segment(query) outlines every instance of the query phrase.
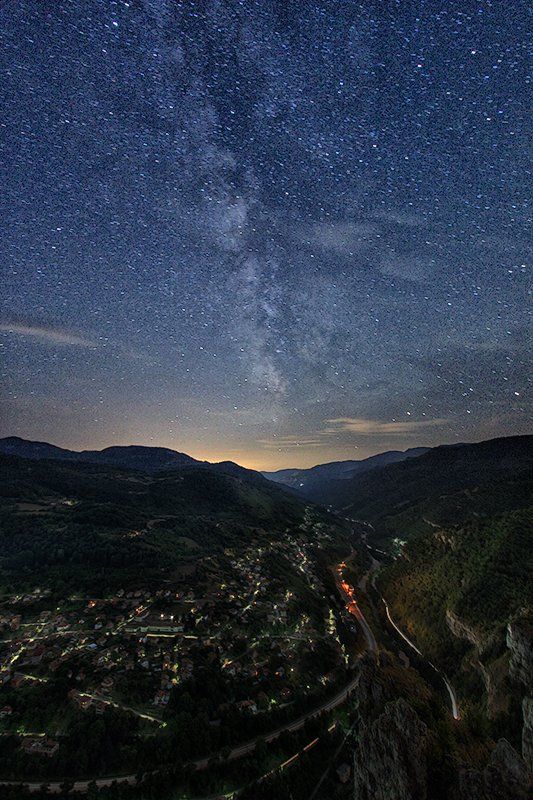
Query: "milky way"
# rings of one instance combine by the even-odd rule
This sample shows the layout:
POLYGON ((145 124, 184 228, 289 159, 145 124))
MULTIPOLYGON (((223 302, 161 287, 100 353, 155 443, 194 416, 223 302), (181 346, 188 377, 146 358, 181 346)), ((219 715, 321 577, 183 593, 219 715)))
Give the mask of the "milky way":
POLYGON ((303 465, 422 444, 471 440, 528 431, 528 155, 527 4, 523 2, 252 2, 133 0, 126 2, 11 2, 0 8, 2 224, 2 431, 79 448, 131 442, 166 445, 211 459, 231 458, 255 467, 303 465))

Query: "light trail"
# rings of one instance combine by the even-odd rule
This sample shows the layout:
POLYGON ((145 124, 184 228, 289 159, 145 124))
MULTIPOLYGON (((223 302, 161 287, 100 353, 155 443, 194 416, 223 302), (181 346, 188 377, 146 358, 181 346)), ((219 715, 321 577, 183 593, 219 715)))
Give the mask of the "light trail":
POLYGON ((390 611, 388 605, 382 596, 382 602, 384 603, 387 619, 396 631, 407 644, 424 660, 429 664, 432 668, 442 679, 446 687, 450 699, 452 710, 452 715, 455 720, 459 720, 461 718, 456 694, 454 689, 446 675, 424 656, 418 648, 401 630, 391 617, 390 611))
POLYGON ((405 635, 394 621, 391 616, 388 606, 386 602, 382 597, 383 602, 385 606, 386 613, 388 620, 393 627, 403 640, 423 658, 423 654, 413 642, 405 635))

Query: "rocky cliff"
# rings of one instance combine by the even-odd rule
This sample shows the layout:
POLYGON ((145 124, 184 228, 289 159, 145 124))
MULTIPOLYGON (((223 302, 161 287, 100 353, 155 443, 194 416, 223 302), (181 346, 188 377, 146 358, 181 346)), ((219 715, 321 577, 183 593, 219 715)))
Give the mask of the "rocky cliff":
POLYGON ((460 769, 459 775, 457 800, 526 800, 530 795, 531 788, 530 774, 523 761, 515 750, 505 739, 500 739, 493 751, 489 763, 483 770, 474 770, 460 769))
POLYGON ((355 754, 354 771, 354 795, 361 800, 426 800, 428 796, 427 754, 432 734, 413 709, 404 699, 387 704, 383 713, 363 731, 355 754))
POLYGON ((511 677, 523 686, 530 691, 533 687, 533 625, 528 617, 524 616, 510 623, 507 627, 507 632, 506 643, 510 651, 511 657, 509 667, 511 677))
POLYGON ((446 624, 453 635, 459 638, 468 640, 472 645, 478 649, 482 647, 484 643, 484 639, 478 631, 473 626, 468 624, 463 620, 452 610, 448 609, 445 616, 446 624))
POLYGON ((533 772, 533 697, 527 697, 523 699, 522 708, 523 719, 522 740, 522 755, 526 764, 531 772, 533 772))
POLYGON ((523 727, 522 732, 522 755, 529 770, 533 771, 533 625, 529 616, 525 615, 508 624, 506 642, 510 653, 509 672, 510 676, 522 689, 524 693, 522 704, 523 727))
POLYGON ((443 782, 437 787, 435 783, 436 754, 438 754, 437 737, 420 718, 411 705, 402 698, 387 704, 382 714, 362 731, 355 754, 354 765, 354 796, 361 800, 433 800, 438 787, 438 796, 447 800, 527 800, 532 787, 530 773, 522 758, 505 739, 499 740, 492 753, 488 764, 482 769, 474 769, 461 765, 450 756, 446 757, 447 785, 443 782))
POLYGON ((480 768, 461 761, 449 746, 448 734, 442 738, 442 723, 437 723, 432 711, 428 713, 431 694, 426 684, 410 669, 404 669, 392 655, 381 651, 379 665, 369 658, 363 659, 356 695, 362 723, 354 755, 354 796, 361 800, 474 800, 527 800, 530 789, 530 772, 525 761, 533 752, 533 700, 525 703, 524 714, 526 737, 523 759, 507 740, 500 739, 491 754, 489 762, 480 768))

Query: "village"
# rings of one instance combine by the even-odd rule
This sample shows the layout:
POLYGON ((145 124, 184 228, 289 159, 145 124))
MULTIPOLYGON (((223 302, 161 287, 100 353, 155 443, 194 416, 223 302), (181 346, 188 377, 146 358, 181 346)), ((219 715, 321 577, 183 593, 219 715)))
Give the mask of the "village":
POLYGON ((109 708, 134 717, 147 736, 163 729, 195 682, 205 680, 206 671, 217 676, 222 701, 209 707, 209 726, 218 726, 227 714, 259 718, 303 700, 310 704, 323 689, 342 680, 350 661, 345 642, 348 629, 345 617, 329 600, 315 557, 318 547, 327 544, 328 532, 319 531, 314 542, 291 531, 283 540, 268 545, 253 542, 237 554, 229 548, 219 557, 207 556, 199 561, 194 572, 158 586, 121 587, 106 597, 71 595, 58 602, 48 589, 36 588, 27 593, 4 597, 0 606, 0 735, 18 735, 21 749, 28 755, 52 758, 69 732, 69 725, 81 715, 104 715, 109 708), (44 687, 62 686, 62 703, 35 719, 32 701, 44 687))

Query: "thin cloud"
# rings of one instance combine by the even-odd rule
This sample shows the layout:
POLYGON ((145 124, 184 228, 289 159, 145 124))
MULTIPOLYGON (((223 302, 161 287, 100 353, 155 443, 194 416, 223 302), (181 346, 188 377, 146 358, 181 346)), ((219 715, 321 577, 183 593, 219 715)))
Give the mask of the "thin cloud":
POLYGON ((314 437, 281 436, 270 439, 263 439, 258 441, 258 444, 267 449, 277 450, 282 449, 304 448, 321 446, 325 443, 321 440, 314 437))
POLYGON ((447 420, 442 418, 414 421, 408 420, 385 422, 363 418, 357 418, 343 417, 326 420, 327 424, 332 427, 326 428, 321 434, 326 435, 344 432, 354 433, 365 436, 398 435, 413 433, 423 429, 442 426, 447 423, 447 420))
POLYGON ((408 214, 401 211, 387 210, 377 210, 370 215, 372 219, 386 223, 390 223, 409 228, 414 228, 423 226, 427 224, 427 220, 422 215, 408 214))
POLYGON ((386 422, 364 418, 340 417, 326 420, 327 427, 303 436, 288 434, 266 439, 262 439, 257 442, 262 448, 270 450, 290 450, 329 447, 343 435, 347 444, 354 446, 352 435, 374 437, 378 439, 394 436, 405 436, 422 430, 439 427, 448 423, 447 419, 441 418, 422 420, 394 420, 386 422))
POLYGON ((330 251, 342 256, 347 256, 367 250, 379 232, 379 227, 371 222, 349 222, 340 221, 328 223, 316 223, 299 231, 299 239, 310 246, 316 246, 325 251, 330 251))
POLYGON ((37 340, 43 343, 68 346, 73 346, 93 349, 98 347, 98 342, 84 337, 70 331, 63 329, 38 325, 9 322, 5 321, 0 323, 0 332, 16 335, 37 340))

